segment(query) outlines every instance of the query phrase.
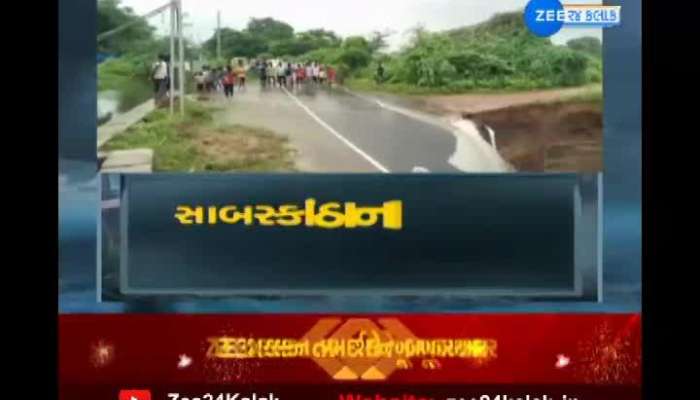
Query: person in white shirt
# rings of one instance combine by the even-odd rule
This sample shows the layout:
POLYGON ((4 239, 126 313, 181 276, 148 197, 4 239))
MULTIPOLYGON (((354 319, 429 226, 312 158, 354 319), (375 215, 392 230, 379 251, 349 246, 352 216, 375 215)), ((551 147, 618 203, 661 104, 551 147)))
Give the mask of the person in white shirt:
POLYGON ((313 81, 318 83, 320 79, 320 66, 319 64, 315 62, 313 66, 313 81))
POLYGON ((271 87, 275 87, 277 83, 277 69, 273 62, 268 62, 267 73, 269 81, 270 82, 268 82, 271 87))
POLYGON ((161 55, 159 60, 153 64, 152 69, 152 78, 154 85, 154 99, 156 103, 164 96, 167 91, 168 81, 168 65, 166 61, 167 57, 161 55))
POLYGON ((282 87, 286 86, 286 68, 283 62, 281 60, 277 66, 276 73, 278 81, 278 85, 279 85, 281 89, 282 87))
POLYGON ((309 63, 306 65, 305 78, 307 81, 312 81, 313 79, 313 67, 311 63, 309 63))

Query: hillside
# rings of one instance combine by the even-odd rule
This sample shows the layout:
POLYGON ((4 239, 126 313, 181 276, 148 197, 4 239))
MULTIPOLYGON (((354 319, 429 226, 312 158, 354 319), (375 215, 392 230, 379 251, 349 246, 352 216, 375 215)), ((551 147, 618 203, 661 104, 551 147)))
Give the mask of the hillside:
MULTIPOLYGON (((565 46, 554 45, 550 39, 536 37, 529 32, 523 21, 521 12, 498 13, 488 20, 475 25, 442 32, 430 32, 417 30, 411 43, 399 53, 387 57, 383 60, 387 74, 382 83, 394 88, 431 90, 439 92, 461 92, 484 89, 536 89, 577 86, 601 82, 602 64, 599 59, 584 51, 578 51, 565 46)), ((364 78, 371 78, 377 62, 365 71, 364 78)))

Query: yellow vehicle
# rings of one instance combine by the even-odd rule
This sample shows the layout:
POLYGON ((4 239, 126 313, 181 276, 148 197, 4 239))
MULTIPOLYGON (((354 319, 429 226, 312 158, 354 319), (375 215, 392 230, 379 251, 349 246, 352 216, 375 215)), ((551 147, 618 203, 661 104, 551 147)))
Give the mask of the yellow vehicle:
POLYGON ((230 60, 230 64, 229 65, 233 68, 238 66, 240 61, 242 61, 244 67, 248 68, 249 62, 250 61, 246 58, 240 57, 235 57, 230 60))

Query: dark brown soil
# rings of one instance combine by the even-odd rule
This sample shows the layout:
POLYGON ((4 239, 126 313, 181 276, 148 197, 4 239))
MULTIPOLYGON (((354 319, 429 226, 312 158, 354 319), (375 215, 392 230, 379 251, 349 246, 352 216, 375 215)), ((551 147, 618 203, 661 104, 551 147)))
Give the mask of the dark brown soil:
POLYGON ((597 172, 603 169, 602 134, 602 105, 598 103, 544 103, 519 106, 494 111, 472 114, 471 118, 484 123, 492 128, 496 133, 497 147, 502 156, 512 164, 518 171, 529 172, 597 172))

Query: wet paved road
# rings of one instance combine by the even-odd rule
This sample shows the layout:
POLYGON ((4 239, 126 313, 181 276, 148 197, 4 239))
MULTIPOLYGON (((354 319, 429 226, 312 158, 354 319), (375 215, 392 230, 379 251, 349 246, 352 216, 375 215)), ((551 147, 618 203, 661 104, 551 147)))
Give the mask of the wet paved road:
MULTIPOLYGON (((479 172, 496 172, 506 169, 500 163, 500 159, 481 138, 466 137, 467 145, 458 145, 458 137, 447 124, 429 116, 395 109, 377 102, 373 98, 349 93, 341 89, 320 88, 312 85, 288 90, 269 88, 262 90, 257 82, 252 82, 245 92, 237 92, 233 101, 218 99, 217 103, 226 105, 216 118, 222 123, 230 124, 234 123, 263 127, 288 136, 292 144, 299 152, 297 164, 302 172, 412 172, 417 168, 436 173, 479 172), (459 147, 460 158, 472 158, 471 162, 453 163, 449 161, 459 147)), ((465 137, 460 137, 459 143, 465 143, 465 137)))

